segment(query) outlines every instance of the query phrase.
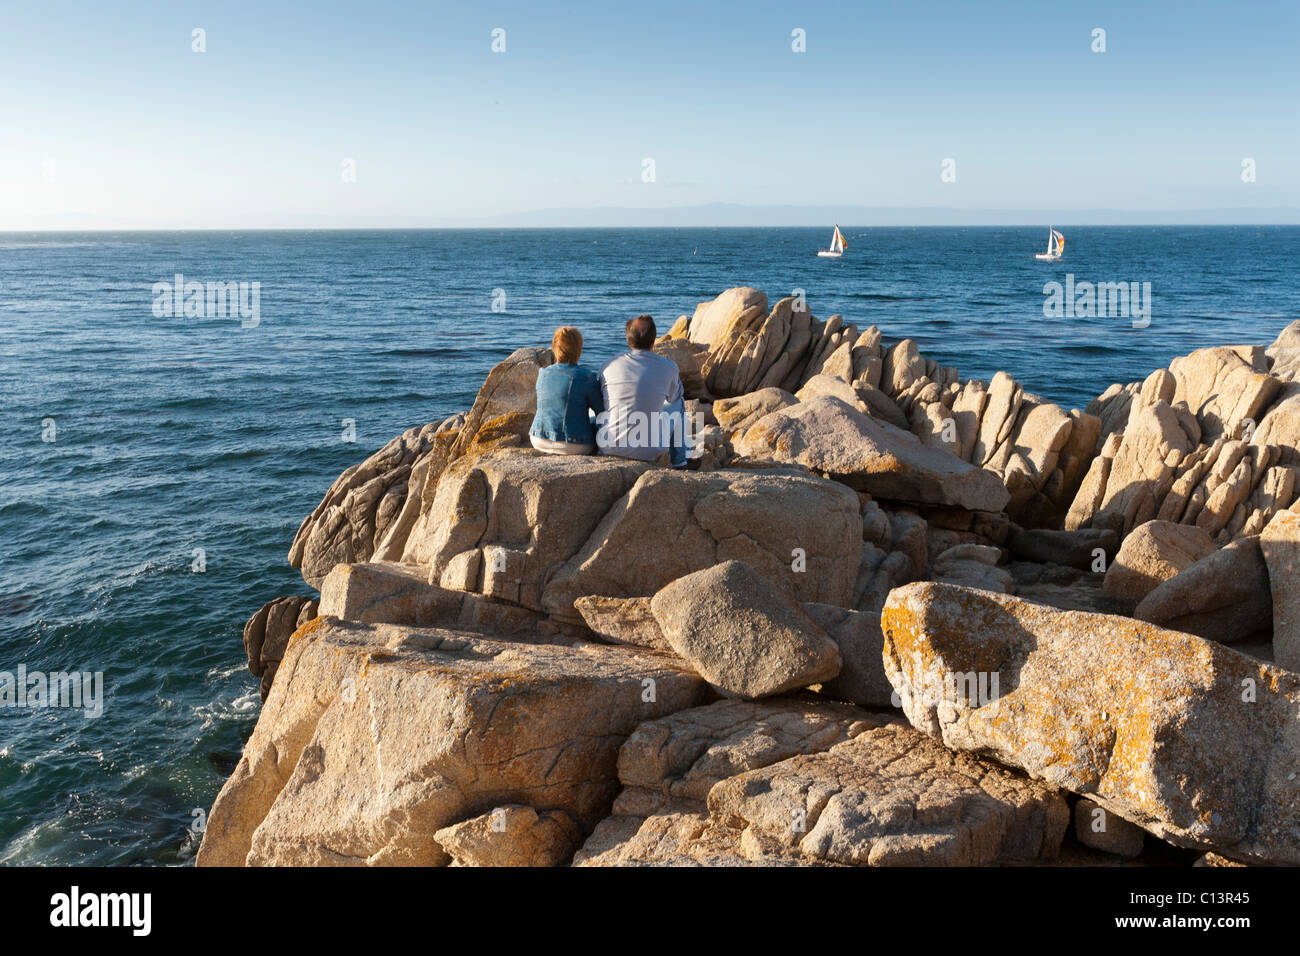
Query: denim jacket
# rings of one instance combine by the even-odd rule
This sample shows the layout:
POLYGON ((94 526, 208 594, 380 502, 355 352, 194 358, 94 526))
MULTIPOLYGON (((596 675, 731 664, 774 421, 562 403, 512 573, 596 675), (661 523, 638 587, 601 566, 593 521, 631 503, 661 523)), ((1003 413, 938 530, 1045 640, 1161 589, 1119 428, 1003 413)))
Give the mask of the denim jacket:
POLYGON ((604 400, 599 380, 596 374, 576 364, 557 363, 540 370, 536 383, 537 409, 529 434, 545 439, 581 444, 594 444, 596 439, 594 427, 589 418, 588 411, 598 414, 604 411, 604 400))

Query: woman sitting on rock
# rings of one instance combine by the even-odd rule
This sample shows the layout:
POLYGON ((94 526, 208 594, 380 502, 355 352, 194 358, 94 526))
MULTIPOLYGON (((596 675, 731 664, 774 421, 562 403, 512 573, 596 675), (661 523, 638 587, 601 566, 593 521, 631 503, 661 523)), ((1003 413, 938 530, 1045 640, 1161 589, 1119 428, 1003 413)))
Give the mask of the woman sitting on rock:
POLYGON ((599 415, 604 409, 604 400, 599 380, 596 374, 577 365, 584 344, 578 328, 566 326, 556 329, 551 343, 556 363, 539 371, 536 383, 537 409, 529 434, 533 447, 548 454, 575 455, 592 454, 596 449, 596 434, 589 412, 599 415))

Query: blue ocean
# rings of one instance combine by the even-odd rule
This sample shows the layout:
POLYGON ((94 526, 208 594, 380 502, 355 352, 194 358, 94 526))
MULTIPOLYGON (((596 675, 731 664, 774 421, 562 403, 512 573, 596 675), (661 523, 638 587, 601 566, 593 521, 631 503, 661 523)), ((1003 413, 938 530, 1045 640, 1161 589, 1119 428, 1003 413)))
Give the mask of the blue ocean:
POLYGON ((1069 406, 1082 406, 1111 383, 1139 380, 1176 356, 1207 345, 1269 342, 1300 313, 1293 285, 1300 274, 1300 227, 1068 227, 1066 261, 1041 263, 1048 228, 843 228, 849 248, 840 260, 814 256, 830 240, 830 226, 818 229, 355 231, 0 234, 0 477, 0 672, 102 672, 102 715, 64 708, 0 706, 0 862, 11 864, 183 864, 193 857, 202 820, 258 718, 257 681, 245 670, 242 625, 261 604, 279 595, 312 593, 285 561, 292 534, 338 474, 405 429, 466 409, 491 366, 520 345, 546 345, 556 324, 577 324, 586 336, 585 364, 596 367, 622 350, 625 318, 649 311, 664 332, 676 317, 731 286, 754 285, 774 300, 801 288, 814 315, 881 327, 887 343, 913 337, 925 355, 979 379, 1007 369, 1029 390, 1069 406), (1044 285, 1076 281, 1151 283, 1151 323, 1142 329, 1124 317, 1044 317, 1044 285), (186 281, 259 284, 255 317, 192 315, 159 308, 156 286, 179 276, 186 281))

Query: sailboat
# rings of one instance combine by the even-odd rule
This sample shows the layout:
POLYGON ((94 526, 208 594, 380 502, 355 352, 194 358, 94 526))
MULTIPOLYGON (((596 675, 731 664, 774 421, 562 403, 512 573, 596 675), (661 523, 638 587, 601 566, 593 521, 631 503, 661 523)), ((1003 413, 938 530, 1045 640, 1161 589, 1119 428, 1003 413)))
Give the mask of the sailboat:
POLYGON ((838 225, 835 225, 831 243, 829 250, 819 250, 817 255, 821 257, 839 257, 843 254, 846 244, 844 237, 839 229, 838 225))
POLYGON ((1047 252, 1034 255, 1036 259, 1051 262, 1056 262, 1062 260, 1064 249, 1064 237, 1060 232, 1049 227, 1049 243, 1047 252))

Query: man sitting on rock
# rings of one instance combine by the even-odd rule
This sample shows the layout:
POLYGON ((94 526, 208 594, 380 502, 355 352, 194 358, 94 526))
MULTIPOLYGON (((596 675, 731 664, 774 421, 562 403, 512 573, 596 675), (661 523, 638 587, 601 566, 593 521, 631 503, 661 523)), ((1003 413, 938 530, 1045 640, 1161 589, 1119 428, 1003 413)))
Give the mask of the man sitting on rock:
POLYGON ((628 321, 624 329, 629 350, 606 365, 600 376, 606 411, 598 419, 597 443, 601 453, 645 461, 655 461, 667 450, 673 468, 685 468, 687 463, 684 433, 684 393, 676 363, 651 351, 657 334, 651 315, 643 314, 628 321))

